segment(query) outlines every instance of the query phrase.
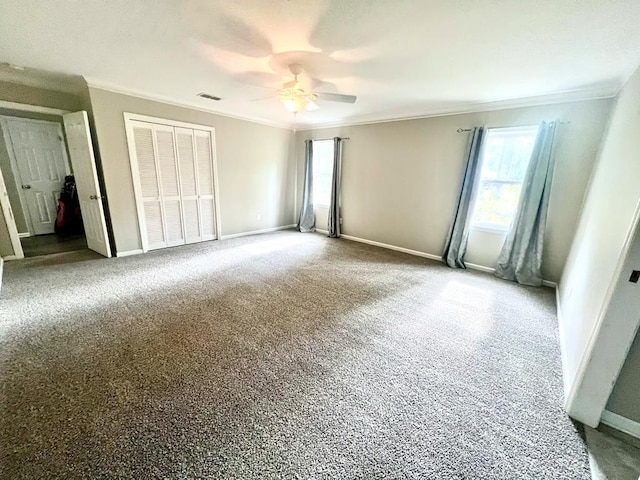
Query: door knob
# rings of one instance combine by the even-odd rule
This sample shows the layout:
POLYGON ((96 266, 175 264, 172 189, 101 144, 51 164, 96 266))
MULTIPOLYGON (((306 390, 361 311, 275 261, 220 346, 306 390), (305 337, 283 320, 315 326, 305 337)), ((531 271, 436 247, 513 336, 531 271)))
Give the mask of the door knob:
POLYGON ((22 185, 21 188, 25 190, 31 189, 31 185, 22 185))
POLYGON ((97 200, 102 198, 102 196, 96 195, 90 195, 90 197, 89 198, 93 200, 97 200))

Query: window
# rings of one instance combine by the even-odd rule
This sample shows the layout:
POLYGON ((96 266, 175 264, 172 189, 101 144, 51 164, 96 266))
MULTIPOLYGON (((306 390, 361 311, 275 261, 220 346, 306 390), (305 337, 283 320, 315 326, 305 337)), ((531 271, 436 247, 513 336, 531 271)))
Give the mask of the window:
POLYGON ((328 207, 330 203, 331 185, 333 171, 334 149, 334 144, 333 140, 317 140, 313 142, 313 202, 315 206, 319 206, 328 207))
POLYGON ((488 130, 482 151, 480 176, 471 225, 475 227, 501 231, 508 231, 517 207, 524 178, 532 152, 538 130, 537 126, 526 127, 500 128, 488 130))

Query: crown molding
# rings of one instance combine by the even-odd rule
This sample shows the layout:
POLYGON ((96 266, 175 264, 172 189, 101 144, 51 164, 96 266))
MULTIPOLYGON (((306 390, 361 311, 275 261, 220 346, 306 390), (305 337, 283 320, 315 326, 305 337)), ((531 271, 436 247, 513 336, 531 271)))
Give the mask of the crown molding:
POLYGON ((267 120, 263 118, 225 113, 211 108, 205 108, 198 104, 186 101, 177 100, 169 96, 159 95, 106 82, 89 77, 84 77, 88 87, 115 93, 134 96, 140 98, 226 117, 278 128, 301 132, 322 129, 415 120, 437 117, 458 115, 516 108, 521 108, 611 98, 616 96, 622 87, 621 85, 612 85, 587 89, 581 89, 571 90, 544 95, 516 98, 485 102, 474 102, 462 105, 436 107, 417 114, 381 115, 365 115, 348 119, 314 124, 295 125, 267 120))
POLYGON ((290 124, 271 121, 258 117, 235 115, 223 112, 213 109, 205 108, 198 104, 186 101, 178 100, 168 96, 159 95, 106 82, 89 77, 84 77, 88 87, 113 93, 128 95, 147 100, 154 101, 175 106, 217 115, 238 120, 246 121, 272 127, 281 128, 289 130, 294 130, 290 124))
POLYGON ((544 95, 485 102, 469 103, 465 105, 459 105, 452 107, 445 107, 437 108, 415 115, 363 116, 336 122, 330 122, 313 125, 304 125, 295 129, 299 132, 330 128, 345 127, 423 119, 446 116, 450 116, 508 109, 540 106, 591 100, 606 99, 616 97, 621 88, 619 85, 612 86, 573 90, 544 95))

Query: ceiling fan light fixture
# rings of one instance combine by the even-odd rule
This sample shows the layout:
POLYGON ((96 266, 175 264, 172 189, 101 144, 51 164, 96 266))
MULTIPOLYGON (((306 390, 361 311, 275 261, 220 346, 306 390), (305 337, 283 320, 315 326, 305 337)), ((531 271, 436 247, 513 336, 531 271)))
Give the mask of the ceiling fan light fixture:
POLYGON ((304 110, 307 105, 309 100, 303 97, 281 96, 280 99, 283 104, 287 110, 293 113, 298 113, 303 110, 304 110))

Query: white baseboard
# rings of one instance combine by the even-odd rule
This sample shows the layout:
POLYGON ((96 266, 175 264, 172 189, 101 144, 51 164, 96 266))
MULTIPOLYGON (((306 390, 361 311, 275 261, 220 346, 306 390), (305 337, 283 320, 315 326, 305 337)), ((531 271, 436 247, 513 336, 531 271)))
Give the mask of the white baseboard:
POLYGON ((441 261, 441 256, 418 251, 383 243, 343 234, 340 238, 343 238, 348 240, 367 244, 396 251, 434 260, 441 261))
POLYGON ((606 410, 604 410, 601 417, 601 422, 624 433, 640 439, 640 423, 606 410))
POLYGON ((465 262, 465 266, 470 269, 480 271, 487 273, 493 273, 495 272, 495 268, 467 262, 465 262))
POLYGON ((124 251, 120 251, 116 252, 116 257, 120 258, 121 257, 126 257, 140 254, 144 253, 142 249, 136 249, 134 250, 124 251))
POLYGON ((18 233, 18 237, 21 238, 25 238, 30 237, 32 236, 29 231, 24 233, 18 233))
POLYGON ((328 235, 329 232, 326 230, 324 230, 316 228, 316 233, 320 233, 326 235, 328 235))
MULTIPOLYGON (((442 256, 418 251, 383 243, 343 234, 340 238, 367 244, 405 253, 412 255, 430 259, 442 262, 442 256)), ((491 273, 495 272, 495 268, 483 266, 481 265, 465 262, 465 264, 468 269, 491 273)), ((543 280, 543 286, 554 288, 558 285, 555 282, 543 280)), ((322 230, 316 229, 316 232, 328 234, 328 232, 322 230)))
POLYGON ((560 290, 556 284, 555 290, 556 304, 556 308, 558 324, 558 331, 562 370, 563 374, 564 403, 565 411, 568 409, 567 399, 568 400, 571 388, 568 360, 566 353, 565 342, 564 323, 562 319, 562 313, 560 297, 560 290))
POLYGON ((19 258, 15 255, 10 255, 2 257, 3 261, 7 261, 16 260, 19 258))
POLYGON ((219 238, 222 240, 226 240, 246 236, 261 234, 282 230, 294 228, 298 225, 294 224, 291 224, 283 226, 274 227, 258 230, 239 233, 227 235, 223 235, 219 238))

